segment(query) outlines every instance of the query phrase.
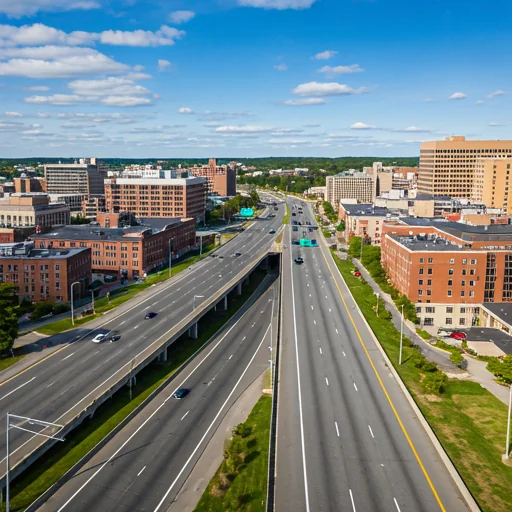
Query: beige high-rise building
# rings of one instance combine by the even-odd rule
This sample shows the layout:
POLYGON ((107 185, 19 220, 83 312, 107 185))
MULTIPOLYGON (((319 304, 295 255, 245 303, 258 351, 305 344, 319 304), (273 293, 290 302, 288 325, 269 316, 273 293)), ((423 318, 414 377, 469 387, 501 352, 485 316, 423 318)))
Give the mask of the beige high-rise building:
POLYGON ((418 192, 427 194, 442 195, 458 198, 471 198, 476 166, 476 161, 481 158, 512 158, 512 140, 500 141, 501 140, 469 141, 463 136, 451 136, 442 141, 431 141, 422 143, 420 149, 420 165, 418 183, 418 192))
POLYGON ((491 158, 481 158, 476 161, 474 181, 471 198, 473 202, 481 203, 490 208, 501 208, 504 213, 508 214, 512 214, 512 201, 509 201, 510 187, 512 183, 510 174, 512 165, 512 158, 505 158, 501 159, 491 158))
POLYGON ((331 203, 334 209, 338 210, 341 199, 354 199, 358 202, 363 203, 374 203, 376 192, 376 176, 363 173, 355 173, 351 175, 340 174, 333 176, 326 177, 326 200, 331 203))

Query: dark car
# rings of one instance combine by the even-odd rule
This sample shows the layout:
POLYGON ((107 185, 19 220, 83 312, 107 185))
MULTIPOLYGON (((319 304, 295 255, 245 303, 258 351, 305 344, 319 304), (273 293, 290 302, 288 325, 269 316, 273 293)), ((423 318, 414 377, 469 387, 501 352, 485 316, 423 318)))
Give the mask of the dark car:
POLYGON ((293 226, 292 229, 294 231, 298 231, 298 226, 293 226))
POLYGON ((237 257, 241 256, 241 253, 240 252, 236 252, 234 256, 237 257))
POLYGON ((292 216, 296 216, 296 213, 294 212, 292 212, 292 216))
POLYGON ((189 389, 185 388, 181 388, 177 390, 172 394, 173 399, 174 398, 177 399, 181 399, 188 395, 190 391, 189 389))
POLYGON ((211 254, 210 257, 213 258, 217 257, 217 255, 215 254, 211 254))
POLYGON ((269 229, 269 234, 274 234, 277 232, 273 229, 271 229, 270 231, 269 229))
POLYGON ((292 245, 300 245, 300 244, 299 240, 292 240, 292 245))
POLYGON ((109 340, 111 343, 114 342, 118 341, 121 337, 121 335, 117 334, 110 336, 109 340))
POLYGON ((157 313, 155 312, 149 312, 145 315, 145 319, 151 319, 157 316, 157 313))
POLYGON ((300 265, 304 263, 304 261, 302 257, 298 257, 294 259, 295 263, 300 265))
POLYGON ((221 255, 217 257, 219 257, 219 259, 223 259, 225 257, 221 255))

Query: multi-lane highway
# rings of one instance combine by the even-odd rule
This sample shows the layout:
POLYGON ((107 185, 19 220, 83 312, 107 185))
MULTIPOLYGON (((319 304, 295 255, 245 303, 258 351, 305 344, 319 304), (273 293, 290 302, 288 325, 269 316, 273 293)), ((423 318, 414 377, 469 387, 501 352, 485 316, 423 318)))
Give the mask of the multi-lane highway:
MULTIPOLYGON (((303 235, 300 227, 298 233, 288 230, 284 237, 283 272, 283 290, 288 290, 287 300, 283 301, 277 449, 275 510, 279 512, 328 511, 398 512, 402 511, 431 512, 436 510, 463 511, 468 509, 451 477, 386 365, 365 324, 358 314, 355 303, 336 270, 326 246, 305 248, 290 244, 292 236, 303 235), (299 255, 305 260, 302 266, 293 262, 299 255)), ((301 201, 305 213, 291 218, 316 223, 309 206, 301 201)), ((314 232, 308 235, 320 240, 322 234, 314 232)), ((299 204, 299 200, 291 200, 291 204, 299 204)))
MULTIPOLYGON (((245 389, 268 367, 269 347, 276 336, 279 292, 278 280, 269 288, 241 318, 218 337, 188 365, 184 372, 175 379, 134 419, 123 429, 44 505, 40 507, 41 511, 105 512, 124 511, 166 511, 175 498, 225 414, 245 389), (191 389, 189 395, 181 400, 171 398, 173 391, 182 387, 191 389)), ((268 276, 269 284, 276 277, 268 276)))
MULTIPOLYGON (((144 299, 134 299, 133 304, 107 314, 104 320, 95 321, 91 323, 94 328, 83 337, 37 365, 0 385, 0 414, 4 417, 7 412, 57 423, 63 422, 83 409, 105 390, 110 387, 121 371, 129 370, 132 360, 135 365, 153 344, 160 343, 167 332, 192 311, 194 306, 209 298, 271 246, 276 236, 268 233, 272 229, 278 230, 284 214, 284 206, 280 205, 279 211, 268 210, 276 214, 275 218, 257 219, 252 226, 216 252, 219 257, 206 259, 185 271, 170 282, 146 293, 144 299), (93 344, 91 340, 99 332, 106 332, 112 330, 120 331, 121 339, 114 343, 93 344), (145 314, 150 311, 159 313, 154 319, 145 320, 145 314), (233 252, 240 252, 242 256, 234 257, 233 252)), ((11 430, 10 435, 11 466, 20 460, 39 438, 35 439, 28 433, 18 430, 11 430)), ((5 421, 0 429, 0 453, 5 453, 5 421)), ((5 460, 0 460, 1 474, 5 471, 5 460)), ((70 332, 70 342, 76 338, 76 333, 70 332)))

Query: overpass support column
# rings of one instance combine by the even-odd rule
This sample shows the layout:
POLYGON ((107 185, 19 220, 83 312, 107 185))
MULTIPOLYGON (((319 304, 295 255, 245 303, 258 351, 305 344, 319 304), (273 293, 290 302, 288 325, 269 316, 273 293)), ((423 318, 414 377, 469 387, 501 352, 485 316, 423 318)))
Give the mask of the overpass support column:
POLYGON ((263 261, 261 263, 261 267, 263 270, 267 270, 268 268, 268 254, 263 261))
POLYGON ((238 282, 237 289, 237 295, 240 296, 242 295, 242 284, 243 284, 241 281, 239 284, 238 282))
POLYGON ((168 356, 167 352, 167 348, 160 354, 159 358, 159 362, 167 362, 168 356))
POLYGON ((198 337, 198 322, 195 322, 188 330, 188 335, 190 338, 197 339, 198 337))
POLYGON ((224 310, 226 311, 228 308, 228 299, 227 295, 225 295, 223 300, 224 304, 224 310))

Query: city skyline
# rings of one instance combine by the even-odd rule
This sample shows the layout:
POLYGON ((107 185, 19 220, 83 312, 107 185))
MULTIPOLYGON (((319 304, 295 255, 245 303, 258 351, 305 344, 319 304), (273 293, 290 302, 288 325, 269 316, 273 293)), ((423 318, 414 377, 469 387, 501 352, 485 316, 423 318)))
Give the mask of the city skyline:
POLYGON ((418 156, 421 141, 441 140, 450 135, 464 135, 469 139, 506 139, 510 107, 510 71, 502 63, 507 62, 511 47, 506 15, 512 9, 502 1, 499 18, 483 7, 453 0, 426 11, 399 0, 390 5, 381 2, 320 0, 182 0, 171 1, 101 0, 96 1, 22 0, 15 3, 0 0, 0 153, 3 157, 56 156, 69 157, 93 154, 102 157, 151 158, 203 158, 211 156, 251 157, 278 156, 418 156))

